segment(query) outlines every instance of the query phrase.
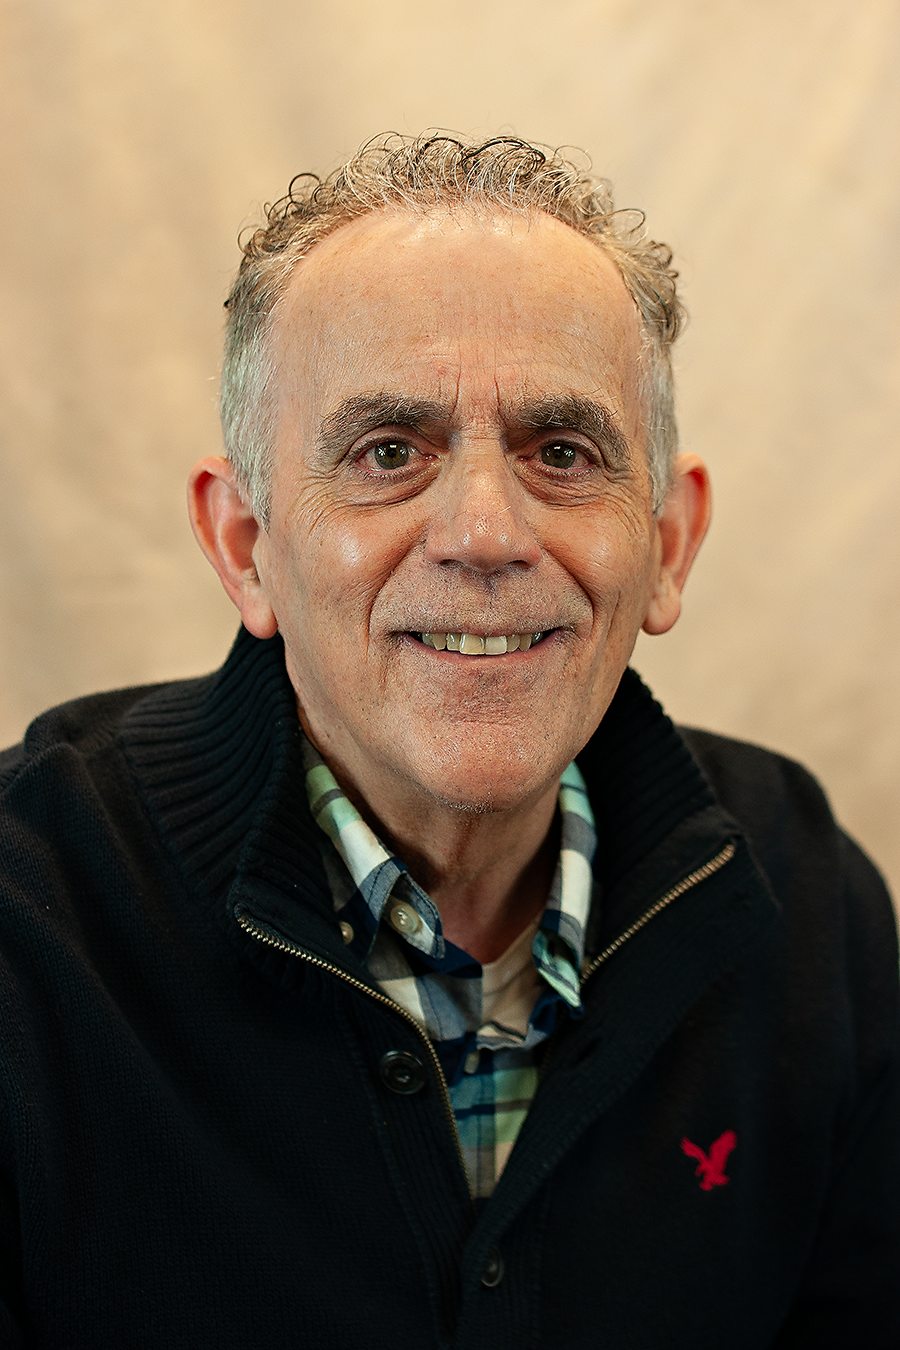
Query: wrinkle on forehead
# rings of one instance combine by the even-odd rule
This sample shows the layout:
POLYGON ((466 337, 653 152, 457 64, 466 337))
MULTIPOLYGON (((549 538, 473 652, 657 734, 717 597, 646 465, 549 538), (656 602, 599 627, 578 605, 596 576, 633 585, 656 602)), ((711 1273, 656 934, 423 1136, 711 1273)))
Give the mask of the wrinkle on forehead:
MULTIPOLYGON (((273 330, 282 399, 291 403, 291 417, 303 423, 308 448, 316 436, 331 447, 350 402, 379 396, 385 400, 381 424, 415 425, 405 403, 466 404, 469 424, 489 425, 503 404, 575 397, 597 401, 604 409, 604 425, 637 445, 643 443, 640 390, 640 326, 637 310, 614 263, 600 247, 547 215, 531 219, 466 212, 461 217, 438 211, 423 217, 374 213, 338 228, 299 264, 273 330)), ((571 418, 545 409, 535 425, 571 424, 571 418)), ((622 457, 611 434, 605 438, 611 461, 622 457)))

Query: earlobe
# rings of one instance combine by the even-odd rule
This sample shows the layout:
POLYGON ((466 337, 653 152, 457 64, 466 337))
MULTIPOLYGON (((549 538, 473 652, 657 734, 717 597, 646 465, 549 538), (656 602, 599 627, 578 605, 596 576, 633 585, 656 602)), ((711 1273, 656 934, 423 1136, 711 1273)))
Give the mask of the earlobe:
POLYGON ((669 630, 680 616, 681 593, 694 560, 708 528, 711 511, 711 493, 708 473, 702 460, 695 454, 684 454, 677 457, 674 465, 673 480, 657 522, 660 557, 656 586, 648 607, 642 627, 649 634, 662 634, 669 630))
POLYGON ((262 530, 235 478, 231 464, 224 458, 211 456, 200 461, 191 472, 188 484, 188 506, 192 528, 200 547, 218 575, 227 594, 240 612, 244 626, 258 638, 269 638, 277 632, 277 621, 257 569, 254 555, 262 530))

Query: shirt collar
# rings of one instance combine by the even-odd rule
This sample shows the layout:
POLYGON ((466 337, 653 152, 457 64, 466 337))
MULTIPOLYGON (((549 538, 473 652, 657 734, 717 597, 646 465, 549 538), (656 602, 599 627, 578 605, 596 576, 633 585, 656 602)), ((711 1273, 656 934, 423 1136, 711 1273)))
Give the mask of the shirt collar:
MULTIPOLYGON (((313 817, 347 867, 354 889, 364 903, 355 907, 356 915, 362 914, 366 933, 356 935, 366 957, 390 901, 388 916, 406 942, 436 964, 444 959, 446 946, 438 910, 424 890, 412 878, 403 862, 387 850, 339 787, 330 769, 306 737, 303 746, 307 794, 313 817), (414 911, 414 929, 404 931, 393 920, 398 905, 414 911)), ((561 776, 558 804, 561 821, 561 850, 549 894, 532 946, 535 965, 548 985, 573 1009, 580 1008, 579 974, 583 960, 585 931, 592 897, 592 862, 597 842, 594 819, 583 778, 574 761, 561 776)), ((348 897, 335 895, 336 908, 342 910, 348 897)))

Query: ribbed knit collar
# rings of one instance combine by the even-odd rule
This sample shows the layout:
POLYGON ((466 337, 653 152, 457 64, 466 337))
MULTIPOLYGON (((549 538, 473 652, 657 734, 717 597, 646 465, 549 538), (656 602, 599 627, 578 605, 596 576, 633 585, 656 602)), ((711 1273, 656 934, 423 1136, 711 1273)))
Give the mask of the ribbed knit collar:
MULTIPOLYGON (((286 673, 281 638, 260 641, 242 629, 223 668, 207 678, 162 687, 135 704, 123 723, 123 742, 152 816, 193 886, 209 898, 224 898, 238 874, 259 878, 282 893, 332 915, 332 906, 305 791, 296 700, 286 673)), ((591 794, 600 840, 594 871, 602 887, 611 887, 651 852, 686 818, 716 804, 712 790, 676 729, 638 677, 628 669, 598 731, 577 759, 591 794)))

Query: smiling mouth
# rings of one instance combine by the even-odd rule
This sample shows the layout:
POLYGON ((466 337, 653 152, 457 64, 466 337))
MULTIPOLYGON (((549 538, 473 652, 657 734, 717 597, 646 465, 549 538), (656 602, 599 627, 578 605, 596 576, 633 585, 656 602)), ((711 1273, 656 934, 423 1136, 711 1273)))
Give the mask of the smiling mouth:
POLYGON ((498 656, 517 651, 526 651, 546 638, 548 631, 544 632, 488 636, 460 632, 428 633, 419 633, 413 634, 420 642, 438 651, 451 651, 467 656, 498 656))

